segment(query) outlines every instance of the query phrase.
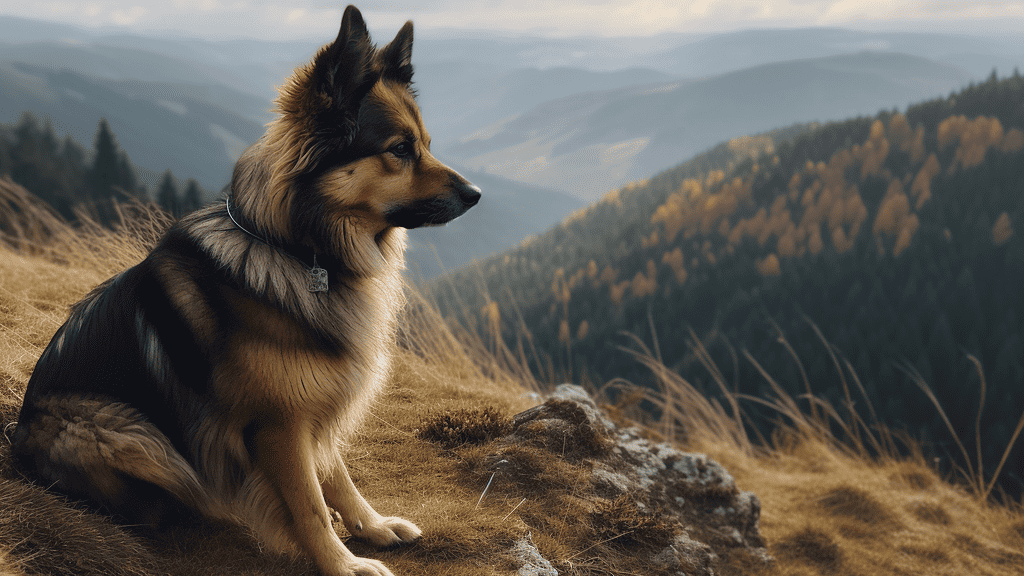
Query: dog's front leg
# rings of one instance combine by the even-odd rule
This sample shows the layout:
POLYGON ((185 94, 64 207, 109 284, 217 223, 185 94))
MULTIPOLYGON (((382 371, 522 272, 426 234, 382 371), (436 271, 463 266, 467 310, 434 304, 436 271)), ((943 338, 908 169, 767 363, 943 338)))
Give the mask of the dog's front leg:
POLYGON ((314 561, 325 576, 394 576, 381 562, 354 556, 343 544, 333 528, 329 512, 319 485, 313 460, 312 437, 300 422, 282 422, 264 426, 253 435, 254 454, 257 467, 275 487, 291 515, 290 530, 295 541, 314 561))
POLYGON ((328 503, 339 512, 346 527, 352 535, 381 547, 391 546, 411 542, 420 537, 422 531, 414 524, 399 517, 385 517, 376 512, 357 490, 342 460, 339 458, 332 474, 322 482, 323 493, 328 503))

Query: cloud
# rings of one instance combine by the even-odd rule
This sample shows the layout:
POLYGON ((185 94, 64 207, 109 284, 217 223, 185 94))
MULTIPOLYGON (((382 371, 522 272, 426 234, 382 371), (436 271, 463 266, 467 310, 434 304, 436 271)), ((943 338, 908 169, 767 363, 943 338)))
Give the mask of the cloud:
MULTIPOLYGON (((373 30, 393 30, 410 18, 421 28, 465 28, 537 33, 560 36, 579 35, 625 36, 650 35, 665 32, 711 32, 753 27, 848 26, 860 23, 898 21, 939 22, 996 19, 1024 22, 1024 1, 907 0, 427 0, 373 0, 359 5, 373 30)), ((10 3, 0 9, 2 13, 95 27, 114 26, 136 31, 168 30, 209 37, 242 36, 272 39, 324 37, 336 31, 343 3, 326 3, 321 0, 174 0, 155 4, 140 0, 89 0, 81 3, 62 0, 38 0, 34 2, 10 3)))

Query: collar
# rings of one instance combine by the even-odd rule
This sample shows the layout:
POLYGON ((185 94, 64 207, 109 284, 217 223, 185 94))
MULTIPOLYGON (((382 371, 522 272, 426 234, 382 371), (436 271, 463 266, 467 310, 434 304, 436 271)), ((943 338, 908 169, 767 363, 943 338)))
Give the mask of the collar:
MULTIPOLYGON (((297 260, 305 266, 305 262, 291 250, 284 246, 275 246, 268 238, 256 234, 245 227, 235 218, 231 211, 231 194, 229 193, 225 198, 225 206, 228 217, 235 226, 248 235, 272 248, 278 249, 291 256, 297 260)), ((313 263, 312 267, 307 269, 307 289, 311 292, 328 292, 328 276, 327 271, 317 265, 316 253, 314 251, 313 258, 313 263)))

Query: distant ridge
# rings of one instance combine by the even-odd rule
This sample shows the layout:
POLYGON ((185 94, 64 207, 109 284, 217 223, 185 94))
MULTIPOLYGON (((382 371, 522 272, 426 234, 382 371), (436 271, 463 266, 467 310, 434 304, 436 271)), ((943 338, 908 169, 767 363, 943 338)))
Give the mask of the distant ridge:
POLYGON ((579 94, 547 102, 505 122, 501 128, 449 147, 447 151, 465 165, 540 185, 564 190, 591 201, 604 191, 647 176, 684 157, 692 156, 713 142, 801 122, 833 120, 900 106, 964 87, 971 77, 965 70, 912 55, 866 51, 852 54, 765 64, 696 81, 682 81, 579 94))

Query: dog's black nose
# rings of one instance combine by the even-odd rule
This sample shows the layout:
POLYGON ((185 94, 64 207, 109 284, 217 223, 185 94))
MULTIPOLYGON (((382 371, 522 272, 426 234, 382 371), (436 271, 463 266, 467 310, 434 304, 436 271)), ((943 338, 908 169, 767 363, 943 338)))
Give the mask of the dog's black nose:
POLYGON ((473 184, 467 182, 464 184, 459 185, 456 189, 459 197, 467 207, 471 207, 477 204, 481 196, 481 189, 473 184))

